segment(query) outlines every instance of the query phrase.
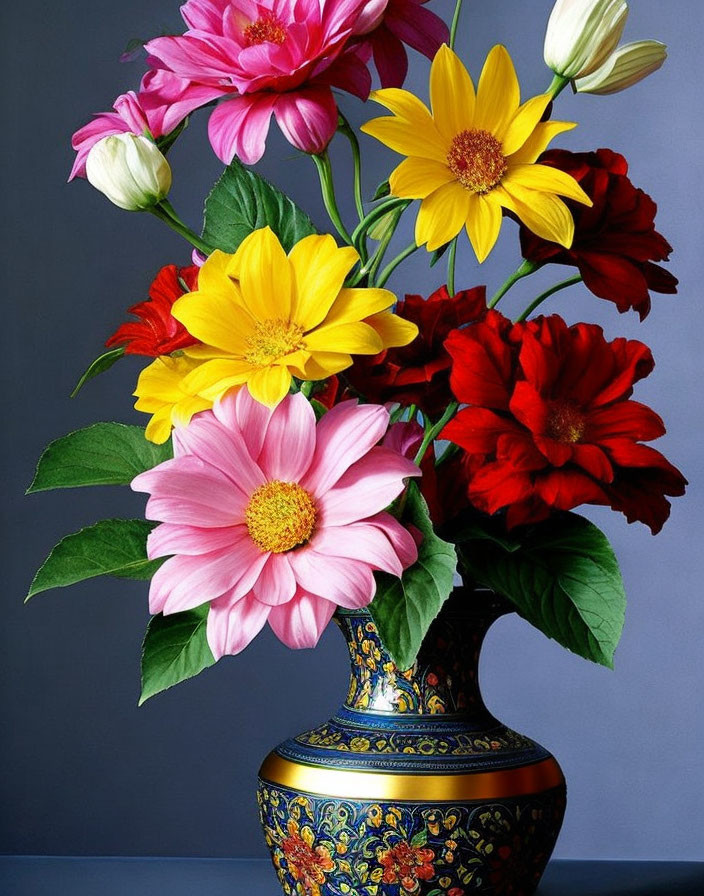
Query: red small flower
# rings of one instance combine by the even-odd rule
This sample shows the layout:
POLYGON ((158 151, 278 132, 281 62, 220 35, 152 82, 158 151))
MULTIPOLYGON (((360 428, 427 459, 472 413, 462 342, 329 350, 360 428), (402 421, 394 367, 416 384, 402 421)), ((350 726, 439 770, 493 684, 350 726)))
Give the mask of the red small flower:
POLYGON ((521 242, 524 258, 541 265, 550 262, 577 267, 587 287, 596 295, 615 303, 620 312, 635 309, 643 320, 651 308, 650 290, 660 293, 676 293, 678 280, 655 262, 667 260, 672 248, 664 237, 655 230, 656 205, 646 193, 635 187, 627 176, 628 165, 624 157, 607 149, 591 153, 573 153, 563 150, 551 150, 540 156, 539 163, 560 169, 575 178, 593 202, 592 208, 565 199, 575 219, 575 236, 570 250, 546 241, 521 226, 521 242))
POLYGON ((463 888, 452 887, 448 892, 447 896, 464 896, 465 892, 463 888))
POLYGON ((125 344, 125 353, 157 357, 195 344, 199 342, 189 334, 184 326, 173 317, 171 311, 173 304, 187 292, 192 291, 196 288, 199 269, 196 265, 180 268, 174 265, 168 265, 160 270, 149 289, 149 300, 137 304, 129 308, 129 313, 136 315, 140 320, 123 323, 106 342, 107 348, 125 344))
POLYGON ((662 420, 651 409, 631 399, 634 383, 650 373, 655 363, 645 344, 620 338, 608 343, 599 326, 582 323, 569 327, 557 314, 516 326, 497 312, 489 312, 485 321, 451 333, 445 344, 453 359, 451 384, 458 401, 471 406, 462 409, 440 434, 465 450, 469 467, 468 497, 475 507, 490 514, 506 508, 508 526, 543 520, 554 510, 569 510, 583 503, 602 504, 623 512, 630 522, 640 520, 657 533, 669 515, 670 505, 665 496, 683 495, 687 480, 656 450, 640 443, 654 440, 666 432, 662 420))
POLYGON ((371 358, 358 357, 353 367, 345 374, 352 386, 369 400, 378 403, 390 401, 416 405, 433 420, 439 418, 452 397, 449 385, 449 374, 451 359, 444 347, 444 341, 451 330, 479 319, 486 313, 486 294, 484 286, 462 291, 451 297, 444 285, 426 300, 421 295, 409 295, 397 305, 396 311, 400 316, 417 324, 419 328, 419 336, 408 346, 390 349, 371 358))
POLYGON ((382 881, 388 884, 400 883, 403 890, 407 893, 415 893, 419 888, 419 880, 431 880, 435 873, 433 863, 435 855, 432 850, 421 847, 414 847, 404 841, 399 841, 395 846, 379 854, 378 859, 384 870, 382 881))

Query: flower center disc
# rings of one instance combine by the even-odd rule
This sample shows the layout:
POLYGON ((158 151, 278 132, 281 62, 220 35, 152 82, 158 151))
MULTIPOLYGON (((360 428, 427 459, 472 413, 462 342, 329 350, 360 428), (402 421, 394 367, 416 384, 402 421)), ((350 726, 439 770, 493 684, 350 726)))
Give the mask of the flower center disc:
POLYGON ((282 22, 271 13, 261 17, 244 28, 244 36, 247 46, 259 45, 266 42, 270 42, 279 45, 283 44, 286 38, 286 30, 282 22))
POLYGON ((316 518, 316 509, 310 494, 298 484, 275 480, 260 486, 254 491, 245 512, 246 525, 253 541, 264 551, 282 553, 304 544, 310 539, 314 529, 316 518))
POLYGON ((501 142, 492 134, 484 130, 464 130, 455 136, 447 156, 448 165, 452 173, 463 186, 474 193, 485 194, 499 184, 508 167, 501 142))
POLYGON ((571 403, 559 402, 553 405, 550 411, 547 422, 547 434, 551 439, 564 444, 573 444, 579 442, 584 434, 586 427, 586 421, 582 412, 571 403))
POLYGON ((247 340, 247 351, 244 356, 245 360, 258 367, 264 367, 298 349, 302 346, 303 328, 289 321, 277 320, 257 321, 247 340))

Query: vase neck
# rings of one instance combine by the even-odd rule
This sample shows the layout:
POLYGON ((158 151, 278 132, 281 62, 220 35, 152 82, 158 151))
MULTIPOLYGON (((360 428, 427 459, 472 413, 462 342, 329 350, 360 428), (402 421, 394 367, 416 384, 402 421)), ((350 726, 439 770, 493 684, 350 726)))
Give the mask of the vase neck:
POLYGON ((446 603, 427 634, 416 661, 411 669, 399 670, 383 646, 371 614, 364 611, 339 611, 335 618, 347 641, 352 664, 349 693, 344 707, 349 710, 407 716, 476 716, 488 714, 480 693, 478 675, 479 656, 485 635, 494 621, 511 609, 488 591, 458 588, 446 603))

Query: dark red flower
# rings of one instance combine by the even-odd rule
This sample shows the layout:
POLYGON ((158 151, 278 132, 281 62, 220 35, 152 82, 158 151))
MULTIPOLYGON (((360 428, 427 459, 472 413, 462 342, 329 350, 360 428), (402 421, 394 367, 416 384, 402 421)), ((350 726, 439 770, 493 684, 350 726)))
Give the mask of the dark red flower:
POLYGON ((590 153, 574 153, 563 150, 551 150, 541 155, 539 162, 562 170, 574 177, 593 201, 592 208, 565 199, 575 219, 575 236, 570 250, 546 241, 521 226, 521 250, 526 259, 540 265, 550 262, 577 267, 587 287, 596 295, 615 303, 619 311, 637 310, 642 320, 649 313, 651 305, 649 290, 660 293, 676 293, 678 280, 655 262, 667 260, 672 248, 664 237, 656 231, 654 223, 657 206, 647 194, 633 185, 627 175, 628 165, 624 157, 608 149, 590 153))
POLYGON ((415 847, 404 841, 399 841, 391 848, 379 852, 378 857, 379 864, 385 869, 381 880, 387 884, 400 883, 403 890, 408 893, 415 893, 419 888, 419 880, 431 880, 435 873, 433 865, 435 858, 434 852, 427 848, 415 847))
POLYGON ((350 384, 370 401, 381 403, 392 401, 408 405, 414 404, 432 419, 439 418, 452 398, 449 386, 450 357, 444 347, 444 340, 452 330, 479 319, 486 313, 486 292, 484 287, 461 291, 452 298, 444 285, 426 300, 421 295, 409 295, 397 305, 396 311, 400 316, 417 324, 419 328, 419 336, 408 346, 390 349, 370 358, 359 357, 352 368, 345 373, 350 384))
POLYGON ((149 300, 141 302, 128 309, 130 313, 138 317, 139 321, 130 321, 122 324, 106 342, 107 348, 125 344, 125 353, 157 357, 196 344, 198 341, 188 333, 185 327, 173 317, 171 311, 173 304, 187 292, 195 290, 199 269, 196 265, 180 268, 174 265, 167 265, 160 270, 149 289, 149 300))
POLYGON ((468 496, 475 508, 491 514, 506 508, 508 526, 543 520, 554 510, 569 510, 583 503, 602 504, 623 512, 630 522, 640 520, 657 533, 669 515, 670 505, 665 496, 683 495, 687 480, 656 450, 640 443, 654 440, 666 432, 662 420, 653 410, 631 399, 634 383, 651 373, 654 363, 649 349, 642 343, 621 338, 608 343, 599 326, 582 323, 569 327, 557 314, 514 326, 498 312, 489 312, 486 320, 450 334, 445 344, 453 359, 451 382, 457 400, 471 406, 461 410, 440 435, 458 444, 468 454, 469 474, 468 496))

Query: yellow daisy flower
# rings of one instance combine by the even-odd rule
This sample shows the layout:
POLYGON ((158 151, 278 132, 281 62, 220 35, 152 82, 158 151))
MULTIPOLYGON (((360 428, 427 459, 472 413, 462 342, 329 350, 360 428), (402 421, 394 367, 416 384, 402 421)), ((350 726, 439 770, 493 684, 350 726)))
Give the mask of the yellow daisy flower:
POLYGON ((555 136, 576 126, 572 122, 540 121, 552 98, 548 94, 537 96, 520 105, 520 89, 512 61, 505 47, 497 44, 488 55, 475 93, 473 82, 462 62, 448 46, 442 45, 431 66, 430 93, 432 112, 411 92, 394 88, 373 91, 372 97, 394 114, 370 121, 361 129, 407 158, 394 170, 389 180, 393 196, 422 200, 416 223, 416 241, 431 252, 455 238, 464 226, 480 263, 493 249, 500 231, 503 207, 513 213, 530 229, 542 238, 570 247, 574 233, 574 220, 560 195, 590 205, 590 199, 569 174, 535 162, 555 136))
POLYGON ((299 241, 287 255, 273 231, 268 227, 252 232, 233 255, 216 250, 205 263, 199 274, 198 289, 175 302, 171 313, 203 344, 186 348, 185 355, 200 364, 186 377, 182 388, 212 402, 232 388, 246 384, 254 399, 273 407, 288 393, 294 376, 302 380, 322 380, 352 365, 352 354, 374 355, 389 347, 408 345, 417 335, 417 327, 390 312, 397 299, 389 290, 374 288, 343 288, 345 279, 360 257, 352 247, 338 248, 332 236, 311 235, 299 241))
POLYGON ((139 377, 135 394, 139 398, 135 405, 137 410, 152 414, 152 417, 146 428, 145 436, 151 441, 160 444, 167 442, 174 424, 187 425, 193 415, 212 406, 213 402, 198 396, 184 388, 184 380, 201 362, 181 355, 175 356, 161 356, 143 370, 139 377))

